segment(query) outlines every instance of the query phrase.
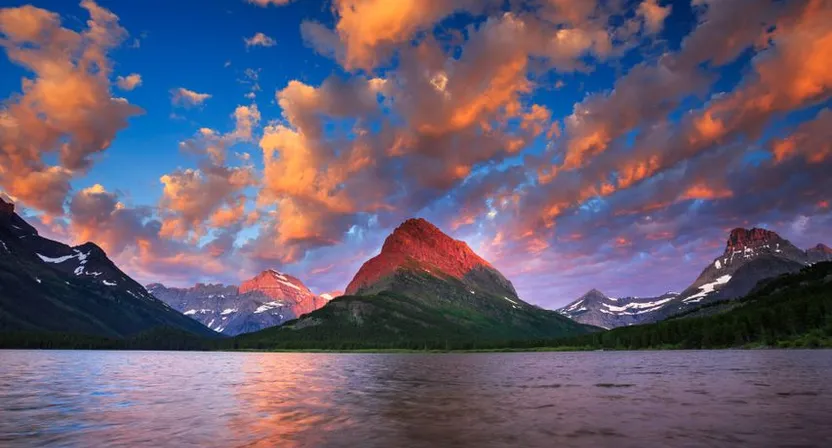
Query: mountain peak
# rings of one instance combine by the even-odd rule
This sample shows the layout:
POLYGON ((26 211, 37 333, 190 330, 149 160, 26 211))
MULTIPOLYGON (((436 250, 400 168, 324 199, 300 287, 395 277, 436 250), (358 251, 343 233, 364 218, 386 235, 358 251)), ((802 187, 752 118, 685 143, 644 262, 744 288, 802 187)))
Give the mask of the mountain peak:
POLYGON ((820 243, 818 244, 809 250, 812 250, 829 254, 832 254, 832 248, 831 248, 824 244, 820 243))
POLYGON ((361 268, 346 290, 346 295, 353 295, 359 290, 393 273, 403 266, 413 267, 413 261, 423 270, 434 275, 447 275, 460 279, 478 267, 493 268, 488 262, 477 255, 465 242, 453 239, 427 220, 420 218, 412 218, 403 222, 388 236, 383 245, 380 254, 367 261, 361 268))
POLYGON ((777 233, 766 229, 758 228, 747 229, 743 228, 736 228, 732 230, 726 243, 726 252, 739 251, 748 247, 752 248, 772 242, 779 242, 783 240, 777 233))
POLYGON ((1 196, 0 199, 0 214, 6 215, 10 215, 14 213, 15 207, 13 203, 6 202, 1 196))
POLYGON ((302 281, 291 275, 282 273, 273 269, 267 269, 254 277, 241 283, 238 290, 240 294, 245 294, 256 290, 277 301, 286 301, 297 317, 315 310, 324 305, 326 301, 312 293, 302 281))
POLYGON ((594 288, 591 289, 582 296, 582 298, 593 297, 597 297, 608 298, 608 296, 602 292, 594 288))

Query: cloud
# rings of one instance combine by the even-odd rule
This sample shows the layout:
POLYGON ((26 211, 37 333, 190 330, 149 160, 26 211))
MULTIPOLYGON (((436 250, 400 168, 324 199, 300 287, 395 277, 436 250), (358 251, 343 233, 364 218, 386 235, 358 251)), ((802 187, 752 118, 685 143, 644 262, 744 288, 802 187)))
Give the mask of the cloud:
POLYGON ((22 78, 21 92, 6 99, 0 117, 0 186, 25 204, 53 215, 63 215, 63 203, 70 189, 69 181, 85 173, 92 164, 92 155, 106 151, 118 131, 126 127, 129 118, 144 111, 123 99, 111 97, 109 78, 112 65, 106 54, 121 43, 127 37, 127 31, 119 25, 117 16, 87 0, 80 3, 90 16, 85 28, 79 32, 62 27, 58 14, 30 6, 0 9, 0 42, 10 61, 23 67, 34 76, 22 78), (52 165, 46 161, 56 159, 58 164, 52 165))
POLYGON ((775 163, 780 163, 795 157, 803 157, 810 163, 816 164, 825 162, 832 157, 832 111, 827 108, 820 111, 814 119, 803 123, 790 135, 782 139, 776 139, 770 144, 775 163))
POLYGON ((142 81, 141 75, 134 73, 125 77, 119 76, 117 77, 116 82, 117 85, 121 90, 130 91, 141 85, 142 81))
POLYGON ((73 243, 78 244, 88 241, 93 241, 100 245, 119 266, 133 277, 144 283, 163 281, 169 284, 189 285, 194 279, 235 281, 240 273, 231 267, 230 258, 233 252, 233 238, 229 239, 229 234, 221 232, 201 245, 184 243, 167 238, 162 233, 163 224, 157 219, 152 207, 131 207, 124 204, 118 193, 108 191, 102 186, 97 184, 77 192, 72 198, 69 205, 70 233, 74 239, 73 243))
POLYGON ((249 3, 262 7, 267 7, 272 5, 275 6, 282 6, 288 4, 294 0, 245 0, 249 3))
POLYGON ((183 152, 197 156, 199 168, 180 169, 161 176, 160 181, 164 186, 159 206, 162 223, 160 234, 171 239, 186 239, 201 238, 215 228, 223 229, 242 225, 247 217, 245 208, 247 200, 244 190, 259 183, 254 167, 245 158, 243 166, 226 166, 228 148, 236 143, 254 140, 254 130, 260 120, 260 113, 256 105, 237 107, 232 115, 236 124, 232 131, 222 134, 208 128, 201 128, 194 137, 179 144, 183 152))
POLYGON ((203 105, 205 101, 212 97, 212 94, 200 93, 181 87, 171 90, 171 100, 173 105, 177 106, 188 107, 199 106, 203 105))
POLYGON ((257 32, 256 34, 249 38, 244 38, 244 41, 247 48, 254 46, 271 47, 276 45, 276 41, 270 37, 261 32, 257 32))
POLYGON ((665 20, 671 12, 671 6, 660 6, 657 0, 645 0, 638 6, 637 13, 644 21, 644 26, 647 31, 654 34, 660 32, 663 26, 665 20))

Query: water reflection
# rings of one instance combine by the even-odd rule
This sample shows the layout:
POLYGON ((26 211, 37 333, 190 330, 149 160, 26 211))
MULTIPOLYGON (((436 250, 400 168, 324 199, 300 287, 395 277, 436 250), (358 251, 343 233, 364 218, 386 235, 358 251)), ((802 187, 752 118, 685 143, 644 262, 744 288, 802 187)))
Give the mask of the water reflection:
POLYGON ((785 446, 832 446, 832 392, 828 380, 832 375, 832 351, 770 351, 397 355, 0 351, 0 446, 334 446, 609 446, 785 446))

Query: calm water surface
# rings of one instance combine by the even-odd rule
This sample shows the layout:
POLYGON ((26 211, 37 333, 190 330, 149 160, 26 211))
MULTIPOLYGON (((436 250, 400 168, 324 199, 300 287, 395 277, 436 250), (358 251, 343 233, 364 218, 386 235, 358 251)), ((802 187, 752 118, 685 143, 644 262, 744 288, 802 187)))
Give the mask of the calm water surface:
POLYGON ((312 446, 353 447, 464 446, 617 446, 832 446, 832 351, 736 351, 456 354, 293 354, 60 351, 0 351, 0 446, 136 447, 149 446, 312 446))

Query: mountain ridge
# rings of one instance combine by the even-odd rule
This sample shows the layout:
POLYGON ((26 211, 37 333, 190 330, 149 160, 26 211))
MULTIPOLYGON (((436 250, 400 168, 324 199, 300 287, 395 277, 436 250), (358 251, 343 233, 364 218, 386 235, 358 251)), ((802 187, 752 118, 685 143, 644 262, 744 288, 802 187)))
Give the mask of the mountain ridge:
POLYGON ((39 331, 70 332, 112 337, 122 337, 166 326, 204 336, 211 336, 210 330, 180 314, 158 299, 117 267, 107 256, 104 250, 92 242, 71 246, 41 237, 36 230, 15 212, 14 204, 6 202, 0 197, 0 303, 0 331, 39 331))
POLYGON ((748 229, 739 227, 730 230, 723 252, 704 268, 694 281, 679 294, 666 293, 658 297, 626 298, 628 308, 638 308, 637 312, 623 308, 609 298, 605 301, 588 302, 582 297, 558 309, 560 313, 579 322, 609 328, 655 322, 708 303, 738 298, 747 294, 762 280, 784 274, 797 272, 807 265, 819 262, 832 260, 832 250, 822 243, 803 251, 775 232, 767 229, 757 228, 748 229))
POLYGON ((192 287, 181 288, 167 287, 159 283, 149 284, 148 288, 152 293, 176 309, 216 331, 231 336, 251 332, 278 325, 301 316, 321 307, 328 302, 326 298, 316 295, 296 277, 271 269, 267 269, 238 285, 210 284, 198 283, 192 287))

